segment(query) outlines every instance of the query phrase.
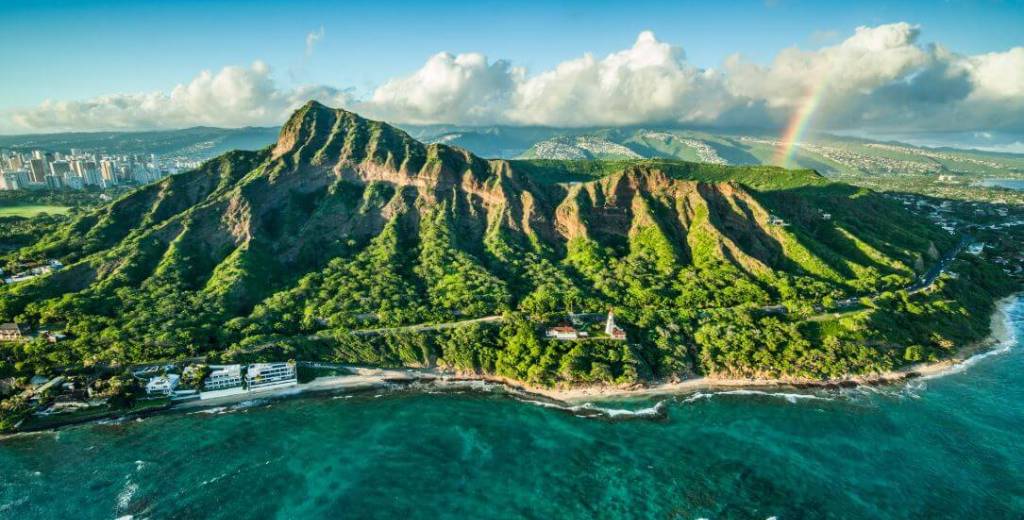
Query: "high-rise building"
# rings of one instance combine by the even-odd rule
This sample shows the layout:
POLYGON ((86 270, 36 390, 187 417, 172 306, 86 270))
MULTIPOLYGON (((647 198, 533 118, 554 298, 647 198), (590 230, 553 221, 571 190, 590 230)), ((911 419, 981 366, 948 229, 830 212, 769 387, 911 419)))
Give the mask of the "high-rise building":
POLYGON ((0 175, 0 185, 1 183, 0 189, 7 190, 17 190, 21 188, 17 172, 8 172, 0 175))
POLYGON ((32 182, 39 183, 45 182, 45 176, 48 175, 46 162, 41 158, 32 158, 29 162, 31 178, 32 182))
POLYGON ((71 168, 73 172, 80 176, 84 176, 85 168, 85 160, 79 158, 71 161, 71 168))
POLYGON ((57 190, 62 189, 64 185, 61 177, 51 173, 45 176, 46 187, 52 190, 57 190))
POLYGON ((92 169, 84 168, 82 176, 86 185, 98 186, 105 185, 99 171, 95 168, 90 168, 92 169))
POLYGON ((83 177, 74 175, 69 175, 65 180, 66 185, 69 189, 80 190, 84 189, 85 181, 83 177))
POLYGON ((56 160, 50 164, 50 173, 57 176, 62 179, 66 178, 71 171, 71 166, 67 161, 61 160, 56 160))
POLYGON ((111 185, 117 183, 118 176, 117 165, 114 161, 107 159, 100 160, 100 171, 105 185, 111 185))

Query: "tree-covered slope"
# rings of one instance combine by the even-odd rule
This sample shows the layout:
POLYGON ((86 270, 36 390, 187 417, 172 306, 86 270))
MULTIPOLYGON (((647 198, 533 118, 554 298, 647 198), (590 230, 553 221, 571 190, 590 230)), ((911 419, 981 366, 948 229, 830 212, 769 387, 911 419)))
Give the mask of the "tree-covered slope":
POLYGON ((872 192, 829 182, 811 170, 724 166, 665 160, 575 161, 486 161, 464 150, 440 144, 424 145, 394 127, 310 102, 284 125, 276 144, 259 152, 229 152, 194 170, 148 185, 78 219, 4 260, 58 258, 68 267, 50 275, 0 288, 0 321, 16 320, 26 327, 65 322, 68 339, 56 345, 9 346, 0 370, 27 372, 100 363, 125 363, 200 354, 227 359, 292 356, 378 364, 440 364, 540 383, 628 382, 701 373, 822 377, 884 369, 901 362, 904 347, 877 335, 867 339, 861 326, 810 331, 795 318, 852 297, 876 295, 908 286, 955 243, 955 239, 872 192), (630 336, 628 343, 598 339, 560 343, 543 339, 540 327, 573 312, 602 313, 613 307, 630 336), (501 326, 474 324, 427 332, 401 326, 459 322, 503 315, 501 326), (729 334, 741 336, 732 347, 719 341, 729 334))

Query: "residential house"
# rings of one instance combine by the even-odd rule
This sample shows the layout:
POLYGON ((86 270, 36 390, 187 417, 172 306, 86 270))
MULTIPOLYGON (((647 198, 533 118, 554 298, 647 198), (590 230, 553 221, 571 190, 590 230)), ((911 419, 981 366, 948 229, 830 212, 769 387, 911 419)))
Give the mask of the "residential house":
POLYGON ((146 385, 146 390, 147 394, 155 394, 170 395, 176 388, 180 380, 180 376, 177 374, 167 374, 149 379, 146 385))
POLYGON ((263 363, 251 364, 247 366, 245 379, 247 386, 250 391, 255 391, 297 384, 297 376, 295 362, 278 362, 276 363, 263 363))
POLYGON ((241 372, 241 365, 212 365, 208 368, 212 370, 204 382, 204 390, 210 391, 227 389, 237 387, 241 387, 243 380, 241 372))
POLYGON ((581 331, 569 323, 563 322, 555 326, 547 329, 545 333, 546 337, 561 340, 572 340, 582 338, 587 336, 586 331, 581 331))
POLYGON ((4 323, 0 325, 0 341, 19 341, 23 339, 20 328, 16 323, 4 323))

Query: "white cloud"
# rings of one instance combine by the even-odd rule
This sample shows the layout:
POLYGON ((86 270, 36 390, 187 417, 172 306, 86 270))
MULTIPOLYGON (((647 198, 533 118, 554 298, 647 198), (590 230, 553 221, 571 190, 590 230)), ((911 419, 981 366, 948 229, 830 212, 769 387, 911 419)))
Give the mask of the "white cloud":
POLYGON ((307 57, 311 56, 313 54, 316 44, 324 37, 325 31, 322 25, 318 30, 307 33, 305 40, 305 53, 307 57))
POLYGON ((713 71, 702 71, 685 64, 683 50, 657 40, 652 32, 646 31, 640 34, 631 48, 597 59, 588 54, 580 58, 564 62, 551 71, 545 72, 519 83, 515 91, 514 104, 506 110, 508 119, 519 123, 530 124, 580 126, 599 125, 626 125, 653 122, 675 121, 682 122, 705 122, 714 120, 725 107, 718 75, 713 71))
MULTIPOLYGON (((784 124, 813 93, 820 103, 812 121, 818 129, 874 131, 995 131, 1024 133, 1024 47, 971 56, 958 54, 938 44, 921 44, 921 28, 905 22, 858 28, 843 41, 814 50, 782 49, 769 64, 757 64, 739 55, 729 56, 718 69, 700 69, 687 62, 682 48, 658 40, 652 32, 641 32, 631 47, 602 57, 586 54, 533 74, 504 60, 493 61, 479 53, 435 54, 413 73, 386 81, 363 100, 353 99, 349 91, 323 86, 284 88, 275 83, 267 67, 259 62, 250 67, 227 67, 215 74, 205 72, 168 93, 120 94, 85 101, 51 102, 8 114, 8 131, 115 128, 165 128, 203 124, 223 126, 281 123, 290 110, 312 96, 329 105, 349 107, 368 116, 399 123, 520 124, 562 126, 608 126, 665 123, 754 126, 784 124)), ((323 34, 322 28, 307 35, 307 49, 311 51, 323 34)))
POLYGON ((516 85, 522 82, 524 71, 502 60, 492 63, 483 55, 475 53, 452 55, 448 53, 439 53, 429 58, 423 67, 408 77, 392 79, 376 89, 369 100, 356 108, 361 111, 366 111, 377 117, 409 123, 490 123, 503 120, 502 114, 516 85))
POLYGON ((46 101, 34 108, 14 111, 9 116, 9 129, 13 131, 77 131, 127 129, 166 129, 203 125, 232 127, 280 124, 292 110, 312 98, 333 106, 348 106, 352 100, 348 91, 322 86, 309 86, 283 90, 275 82, 267 65, 257 60, 249 67, 228 66, 215 73, 203 71, 186 84, 179 84, 168 93, 160 92, 109 95, 83 101, 46 101))

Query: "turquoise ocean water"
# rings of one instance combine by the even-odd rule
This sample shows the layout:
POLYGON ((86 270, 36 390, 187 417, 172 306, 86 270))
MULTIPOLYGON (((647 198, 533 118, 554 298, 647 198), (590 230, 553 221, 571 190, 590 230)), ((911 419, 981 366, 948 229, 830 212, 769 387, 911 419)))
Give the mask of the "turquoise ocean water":
MULTIPOLYGON (((156 416, 139 421, 73 427, 59 432, 19 436, 0 441, 0 518, 344 518, 779 518, 1024 518, 1024 349, 1016 344, 1024 335, 1024 303, 1010 309, 1018 338, 958 373, 891 387, 834 391, 700 393, 666 399, 667 419, 610 421, 582 417, 496 395, 402 393, 248 403, 223 409, 156 416)), ((601 404, 635 411, 653 406, 659 399, 601 404)))
POLYGON ((1020 191, 1024 191, 1024 180, 1002 179, 996 179, 992 180, 981 181, 981 185, 992 187, 1002 187, 1020 191))

